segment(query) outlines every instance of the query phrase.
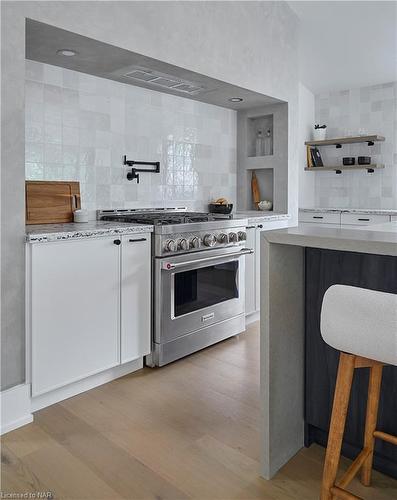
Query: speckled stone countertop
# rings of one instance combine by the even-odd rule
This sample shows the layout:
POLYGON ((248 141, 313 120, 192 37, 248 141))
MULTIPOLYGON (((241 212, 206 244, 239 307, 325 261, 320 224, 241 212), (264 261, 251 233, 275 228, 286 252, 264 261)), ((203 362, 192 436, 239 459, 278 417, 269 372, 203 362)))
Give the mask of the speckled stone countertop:
POLYGON ((66 240, 105 236, 131 234, 153 232, 153 226, 149 225, 129 224, 125 223, 101 221, 91 221, 87 223, 44 224, 42 225, 26 225, 26 242, 31 243, 37 243, 66 240))
MULTIPOLYGON (((255 221, 270 221, 287 220, 291 218, 290 214, 281 213, 277 213, 270 211, 257 211, 251 210, 253 211, 238 211, 232 214, 232 219, 248 219, 249 225, 255 221)), ((226 216, 221 216, 217 217, 217 214, 212 214, 217 218, 226 218, 226 216)))
POLYGON ((322 212, 331 213, 329 212, 348 213, 370 214, 375 215, 397 215, 397 210, 389 209, 366 209, 334 208, 321 208, 315 207, 317 208, 300 208, 299 211, 304 212, 322 212))
POLYGON ((269 211, 239 211, 234 218, 247 218, 250 224, 256 221, 270 221, 287 220, 291 218, 290 214, 276 213, 269 211))

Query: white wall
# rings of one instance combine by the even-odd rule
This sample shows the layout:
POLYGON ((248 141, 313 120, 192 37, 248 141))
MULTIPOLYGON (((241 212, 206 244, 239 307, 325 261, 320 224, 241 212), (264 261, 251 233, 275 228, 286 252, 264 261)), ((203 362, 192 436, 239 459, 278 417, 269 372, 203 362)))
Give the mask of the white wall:
POLYGON ((310 90, 301 83, 299 85, 299 124, 298 128, 299 132, 299 207, 304 208, 309 208, 315 206, 315 178, 313 173, 303 171, 307 164, 305 141, 310 140, 314 124, 315 116, 315 96, 310 90))
POLYGON ((225 196, 232 203, 236 204, 236 111, 117 82, 33 61, 26 61, 26 95, 25 99, 26 119, 25 124, 26 134, 25 155, 27 180, 57 180, 80 181, 82 207, 90 210, 114 208, 131 208, 157 206, 186 206, 190 209, 207 210, 209 201, 225 196), (140 173, 140 182, 126 180, 127 168, 121 163, 124 153, 128 159, 146 161, 160 161, 160 174, 140 173))
MULTIPOLYGON (((339 176, 332 172, 305 172, 300 167, 300 186, 299 201, 302 208, 318 207, 331 208, 352 208, 397 209, 397 82, 392 82, 379 85, 318 94, 315 98, 315 123, 327 124, 327 138, 364 134, 377 134, 385 137, 385 142, 380 142, 370 147, 366 143, 362 144, 345 145, 340 150, 330 146, 320 148, 324 165, 342 165, 342 157, 351 156, 356 157, 361 156, 370 156, 372 163, 385 164, 384 170, 377 170, 372 174, 368 174, 366 170, 344 171, 339 176)), ((304 121, 308 109, 307 104, 300 107, 300 120, 304 121)), ((302 145, 302 162, 304 167, 303 149, 302 145)), ((308 133, 306 139, 311 138, 308 133)))
POLYGON ((48 2, 44 1, 16 2, 6 1, 1 3, 2 23, 2 131, 2 309, 7 312, 2 317, 2 387, 10 387, 24 380, 25 343, 24 338, 24 218, 24 182, 25 176, 24 153, 24 129, 25 18, 29 18, 108 43, 280 99, 288 102, 289 116, 288 187, 288 208, 294 222, 297 216, 298 194, 297 190, 298 174, 297 164, 298 90, 297 18, 285 2, 276 1, 262 2, 183 2, 83 1, 79 2, 59 1, 48 2))

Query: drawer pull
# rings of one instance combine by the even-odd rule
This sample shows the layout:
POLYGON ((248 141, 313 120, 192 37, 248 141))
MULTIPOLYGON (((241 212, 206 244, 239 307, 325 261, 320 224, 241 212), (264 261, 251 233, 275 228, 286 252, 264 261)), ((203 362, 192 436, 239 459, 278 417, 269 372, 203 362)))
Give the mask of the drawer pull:
POLYGON ((325 217, 321 216, 313 216, 313 219, 322 219, 325 217))
POLYGON ((263 225, 261 224, 260 223, 257 227, 261 229, 262 227, 263 229, 263 225))
POLYGON ((147 239, 145 238, 138 238, 136 239, 129 239, 129 242, 133 243, 136 242, 140 242, 147 241, 147 239))
POLYGON ((116 239, 112 242, 116 245, 120 245, 121 244, 121 240, 120 239, 116 239))
POLYGON ((368 218, 358 218, 359 221, 364 221, 368 222, 371 220, 368 218))

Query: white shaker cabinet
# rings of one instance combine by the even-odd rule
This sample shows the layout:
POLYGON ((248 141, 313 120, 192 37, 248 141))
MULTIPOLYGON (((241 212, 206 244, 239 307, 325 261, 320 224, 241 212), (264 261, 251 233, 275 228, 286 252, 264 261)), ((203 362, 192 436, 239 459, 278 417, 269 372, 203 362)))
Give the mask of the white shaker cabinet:
POLYGON ((151 349, 151 339, 150 335, 151 321, 151 245, 150 234, 123 235, 121 251, 122 256, 121 265, 121 363, 127 362, 150 353, 151 349))
POLYGON ((28 245, 27 303, 28 307, 28 338, 31 345, 31 370, 32 396, 38 396, 68 385, 127 362, 137 360, 150 352, 151 342, 151 233, 139 233, 135 234, 39 243, 28 245))
POLYGON ((32 362, 32 396, 38 395, 76 381, 119 364, 119 356, 120 252, 120 246, 114 243, 115 238, 105 238, 53 242, 31 245, 31 264, 30 299, 32 362))

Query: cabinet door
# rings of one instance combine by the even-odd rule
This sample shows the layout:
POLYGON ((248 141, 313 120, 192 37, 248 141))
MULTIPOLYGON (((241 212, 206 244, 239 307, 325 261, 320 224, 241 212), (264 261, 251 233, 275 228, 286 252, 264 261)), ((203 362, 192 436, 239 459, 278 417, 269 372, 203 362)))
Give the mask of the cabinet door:
POLYGON ((114 239, 106 237, 93 240, 60 241, 51 243, 33 244, 31 250, 31 322, 32 344, 32 396, 41 394, 76 381, 119 364, 119 301, 120 279, 120 246, 114 244, 114 239))
POLYGON ((256 230, 255 226, 252 227, 247 227, 246 234, 247 232, 246 247, 250 249, 254 249, 254 253, 245 256, 245 310, 246 314, 250 314, 256 311, 256 278, 255 269, 256 265, 255 261, 256 257, 255 249, 256 245, 256 230))
POLYGON ((151 233, 125 236, 122 239, 121 302, 121 363, 136 359, 150 353, 151 349, 151 233))

